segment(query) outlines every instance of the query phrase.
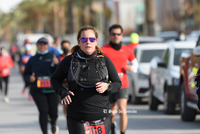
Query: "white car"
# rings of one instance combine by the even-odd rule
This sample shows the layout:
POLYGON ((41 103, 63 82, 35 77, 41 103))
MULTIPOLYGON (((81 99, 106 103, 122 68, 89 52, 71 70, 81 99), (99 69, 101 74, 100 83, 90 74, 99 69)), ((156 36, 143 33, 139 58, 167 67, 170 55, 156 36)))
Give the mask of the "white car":
MULTIPOLYGON (((157 37, 153 36, 139 36, 139 44, 154 43, 163 43, 164 41, 164 39, 162 38, 157 37)), ((131 41, 130 36, 124 36, 121 40, 122 44, 127 45, 131 43, 131 41)))
POLYGON ((179 35, 178 31, 162 31, 164 32, 160 32, 156 34, 156 37, 159 37, 164 39, 166 40, 164 41, 175 40, 179 37, 179 35))
POLYGON ((192 51, 196 44, 195 41, 174 41, 168 43, 168 47, 164 53, 163 54, 161 58, 155 57, 151 60, 150 65, 150 89, 149 106, 150 110, 157 110, 157 108, 160 103, 164 103, 164 110, 166 114, 174 114, 175 112, 176 104, 179 104, 179 100, 180 92, 178 87, 179 83, 180 69, 179 62, 181 53, 184 52, 192 52, 192 51))
POLYGON ((148 43, 146 44, 138 45, 134 51, 136 58, 138 62, 138 68, 137 73, 127 71, 129 82, 129 101, 135 103, 135 104, 140 103, 141 98, 150 96, 149 95, 149 77, 150 67, 149 63, 151 59, 155 56, 161 56, 164 51, 167 47, 167 44, 165 43, 148 43))

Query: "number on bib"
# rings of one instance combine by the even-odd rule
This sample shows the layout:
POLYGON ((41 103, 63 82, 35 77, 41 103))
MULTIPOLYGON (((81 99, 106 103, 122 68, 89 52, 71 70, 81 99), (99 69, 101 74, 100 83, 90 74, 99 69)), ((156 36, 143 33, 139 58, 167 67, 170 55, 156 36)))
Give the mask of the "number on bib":
POLYGON ((47 88, 51 87, 51 85, 50 78, 48 77, 38 77, 37 82, 37 87, 40 88, 47 88))

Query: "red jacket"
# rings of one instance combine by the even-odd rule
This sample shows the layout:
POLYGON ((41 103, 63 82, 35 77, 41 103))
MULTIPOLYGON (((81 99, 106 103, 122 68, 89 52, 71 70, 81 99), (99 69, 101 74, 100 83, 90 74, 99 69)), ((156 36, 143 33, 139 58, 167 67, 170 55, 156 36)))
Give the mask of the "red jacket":
POLYGON ((0 77, 5 77, 10 75, 10 68, 13 68, 14 67, 14 63, 10 55, 6 54, 2 55, 4 56, 0 55, 0 77))

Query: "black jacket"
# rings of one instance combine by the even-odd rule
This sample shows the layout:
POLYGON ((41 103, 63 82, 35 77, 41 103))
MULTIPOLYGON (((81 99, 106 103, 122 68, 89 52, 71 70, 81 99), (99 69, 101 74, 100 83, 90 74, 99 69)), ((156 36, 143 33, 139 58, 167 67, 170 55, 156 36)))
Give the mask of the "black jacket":
MULTIPOLYGON (((109 113, 110 107, 109 98, 108 93, 109 95, 109 92, 105 91, 105 92, 101 94, 97 92, 94 87, 94 89, 88 90, 79 90, 73 91, 74 95, 75 96, 71 96, 72 102, 68 107, 67 111, 68 115, 68 117, 73 118, 79 120, 95 120, 100 119, 108 116, 112 113, 109 113)), ((66 78, 67 78, 69 72, 71 59, 72 59, 72 55, 68 55, 70 56, 65 57, 60 63, 51 78, 51 83, 53 87, 54 90, 60 95, 62 95, 62 90, 66 90, 62 85, 62 81, 66 78)), ((119 91, 121 86, 121 82, 119 78, 116 70, 113 64, 108 57, 104 56, 106 65, 108 72, 108 80, 111 81, 111 89, 110 93, 112 93, 119 91)), ((96 75, 95 70, 96 69, 91 68, 93 66, 95 66, 94 59, 90 59, 92 60, 85 61, 81 60, 81 62, 87 62, 87 65, 90 66, 90 69, 87 74, 88 78, 88 79, 87 83, 80 83, 88 86, 89 78, 96 77, 91 75, 96 75), (90 71, 92 71, 94 72, 90 72, 90 71)), ((70 89, 68 90, 73 90, 71 89, 70 89)))
MULTIPOLYGON (((35 56, 31 57, 26 65, 26 67, 24 73, 24 77, 26 81, 31 83, 31 89, 32 90, 39 90, 43 91, 48 90, 52 90, 52 86, 49 88, 38 88, 37 85, 37 81, 39 77, 46 76, 50 78, 53 73, 55 70, 57 66, 58 65, 54 65, 53 61, 52 61, 54 53, 50 52, 44 55, 38 54, 38 52, 35 56), (36 80, 32 84, 30 81, 30 76, 33 74, 31 73, 35 73, 36 80)), ((57 58, 59 59, 58 56, 57 58)))

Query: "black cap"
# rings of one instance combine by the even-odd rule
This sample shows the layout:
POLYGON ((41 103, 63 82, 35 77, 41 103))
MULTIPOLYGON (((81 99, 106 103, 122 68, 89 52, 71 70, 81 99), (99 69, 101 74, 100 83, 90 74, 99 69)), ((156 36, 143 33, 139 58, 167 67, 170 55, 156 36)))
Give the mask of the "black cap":
POLYGON ((41 38, 37 41, 37 44, 42 43, 42 42, 46 44, 48 44, 48 42, 46 38, 43 37, 41 38))

